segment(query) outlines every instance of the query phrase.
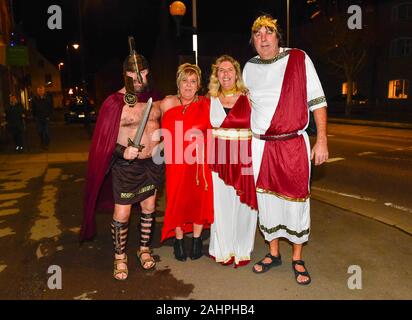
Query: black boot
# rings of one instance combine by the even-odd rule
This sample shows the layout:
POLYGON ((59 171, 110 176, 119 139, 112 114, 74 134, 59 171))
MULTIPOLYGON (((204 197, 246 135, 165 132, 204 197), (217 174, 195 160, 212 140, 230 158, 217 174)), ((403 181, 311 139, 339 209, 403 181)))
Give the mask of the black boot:
POLYGON ((174 246, 174 254, 176 259, 180 261, 186 261, 187 257, 184 246, 184 240, 182 239, 175 239, 174 246))
POLYGON ((193 237, 192 240, 192 244, 191 259, 194 260, 198 259, 203 255, 202 250, 203 245, 201 236, 197 238, 193 237))

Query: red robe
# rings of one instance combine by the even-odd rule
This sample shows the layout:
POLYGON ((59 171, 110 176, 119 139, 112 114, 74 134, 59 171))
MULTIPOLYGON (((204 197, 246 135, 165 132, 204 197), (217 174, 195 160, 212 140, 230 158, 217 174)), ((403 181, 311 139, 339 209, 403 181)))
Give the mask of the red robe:
MULTIPOLYGON (((209 148, 209 162, 212 171, 216 172, 226 185, 230 185, 235 189, 240 201, 256 211, 258 207, 253 173, 251 153, 251 136, 246 140, 221 139, 218 136, 213 138, 212 142, 209 148)), ((249 101, 245 95, 241 95, 232 108, 219 128, 236 129, 250 129, 250 119, 251 109, 249 101)))
MULTIPOLYGON (((303 201, 309 197, 309 189, 308 185, 309 177, 309 162, 306 144, 303 135, 298 136, 287 140, 266 141, 263 154, 258 178, 256 184, 257 189, 294 201, 303 201)), ((296 132, 303 129, 306 125, 308 121, 308 112, 306 82, 305 55, 301 50, 292 49, 290 53, 282 85, 281 93, 278 105, 269 127, 264 135, 278 135, 296 132)))
MULTIPOLYGON (((124 94, 117 92, 108 97, 104 102, 101 108, 93 135, 89 152, 83 208, 83 220, 80 233, 80 241, 90 239, 96 234, 95 215, 95 210, 102 209, 113 210, 114 206, 110 168, 113 153, 117 140, 120 124, 122 109, 125 104, 123 100, 124 94)), ((154 101, 160 100, 160 95, 154 91, 142 93, 139 97, 138 102, 146 102, 151 96, 154 101)))
POLYGON ((207 229, 213 222, 213 188, 210 168, 206 162, 206 151, 207 129, 211 128, 209 117, 209 99, 199 97, 199 101, 192 103, 183 114, 183 106, 176 106, 164 113, 162 121, 162 134, 164 138, 166 169, 166 208, 162 232, 161 241, 175 236, 175 227, 181 227, 184 233, 193 232, 193 223, 203 225, 207 229))

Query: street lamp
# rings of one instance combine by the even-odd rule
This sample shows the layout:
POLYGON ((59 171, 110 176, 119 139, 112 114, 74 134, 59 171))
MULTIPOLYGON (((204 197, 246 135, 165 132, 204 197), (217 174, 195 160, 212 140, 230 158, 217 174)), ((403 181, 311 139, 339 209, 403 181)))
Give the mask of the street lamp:
POLYGON ((290 2, 291 1, 287 0, 287 46, 289 49, 290 39, 290 2))
MULTIPOLYGON (((180 37, 180 23, 182 18, 186 12, 186 7, 184 3, 180 1, 174 1, 169 8, 170 13, 173 17, 176 23, 177 32, 177 36, 180 37)), ((192 26, 191 30, 193 31, 192 40, 193 46, 193 50, 195 53, 195 62, 198 66, 198 52, 197 29, 197 0, 192 0, 192 26)))

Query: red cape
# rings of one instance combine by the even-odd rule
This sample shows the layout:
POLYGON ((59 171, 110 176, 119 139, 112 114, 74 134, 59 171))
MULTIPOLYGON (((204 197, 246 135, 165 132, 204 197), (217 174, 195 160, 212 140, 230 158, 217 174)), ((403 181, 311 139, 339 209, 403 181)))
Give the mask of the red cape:
MULTIPOLYGON (((95 212, 98 208, 103 209, 113 210, 114 204, 111 181, 110 168, 113 153, 117 140, 119 129, 122 110, 125 104, 123 100, 124 94, 117 92, 108 97, 104 102, 101 108, 93 135, 89 152, 87 172, 86 176, 85 193, 83 207, 83 220, 80 233, 80 241, 91 239, 96 234, 95 216, 95 212)), ((160 100, 161 96, 157 93, 152 91, 143 93, 139 97, 139 102, 146 102, 151 96, 154 101, 160 100)))

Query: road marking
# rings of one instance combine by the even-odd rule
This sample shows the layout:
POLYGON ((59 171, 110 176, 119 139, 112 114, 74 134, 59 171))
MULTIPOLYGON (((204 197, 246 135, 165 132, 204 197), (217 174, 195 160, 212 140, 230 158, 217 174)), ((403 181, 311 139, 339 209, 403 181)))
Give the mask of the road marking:
POLYGON ((15 200, 11 200, 13 201, 7 201, 1 204, 0 203, 0 208, 9 207, 11 207, 17 204, 19 202, 15 200))
POLYGON ((29 193, 6 193, 4 194, 0 194, 0 201, 8 200, 12 200, 19 199, 27 195, 29 195, 29 193))
POLYGON ((311 189, 315 190, 339 195, 343 196, 357 199, 362 200, 373 202, 375 202, 378 200, 376 199, 362 196, 338 192, 333 190, 326 189, 318 187, 312 187, 311 189))
MULTIPOLYGON (((40 218, 36 220, 30 231, 30 239, 38 241, 43 238, 52 238, 61 235, 62 231, 59 227, 60 222, 55 215, 55 207, 58 188, 50 184, 46 184, 43 188, 42 198, 38 207, 40 214, 40 218)), ((61 173, 61 169, 48 169, 45 178, 45 182, 50 182, 54 181, 60 177, 61 173)))
POLYGON ((82 294, 78 296, 73 298, 73 299, 78 300, 91 300, 93 299, 87 296, 94 294, 95 294, 99 291, 95 290, 94 291, 82 293, 82 294))
POLYGON ((345 158, 329 158, 329 159, 325 161, 328 163, 330 163, 338 161, 345 160, 345 158))
POLYGON ((357 154, 358 156, 362 156, 367 155, 376 154, 376 152, 362 152, 357 154))
POLYGON ((412 209, 405 207, 390 203, 385 203, 385 206, 391 207, 396 209, 411 213, 412 213, 412 209))
POLYGON ((71 228, 68 230, 74 233, 79 233, 80 231, 80 227, 74 227, 72 228, 71 228))
POLYGON ((20 212, 20 210, 18 209, 6 209, 4 210, 0 210, 0 217, 12 215, 14 215, 20 212))
POLYGON ((8 227, 9 228, 0 229, 0 238, 10 235, 11 235, 15 234, 14 230, 8 227))

